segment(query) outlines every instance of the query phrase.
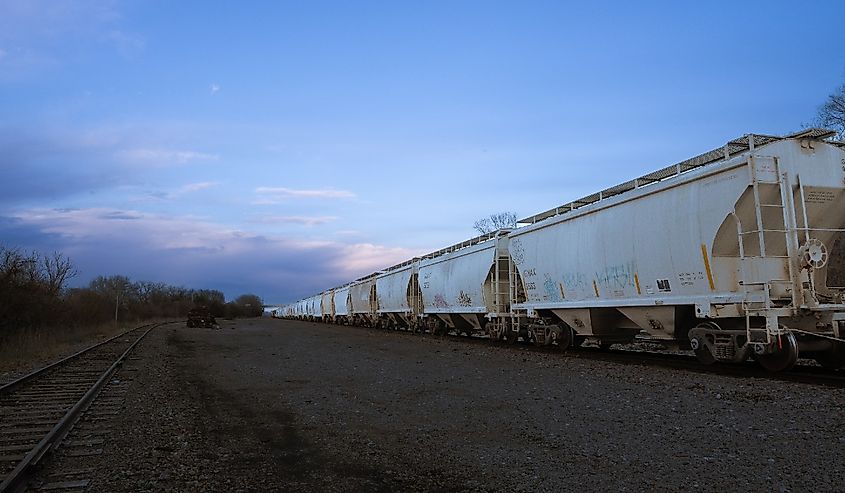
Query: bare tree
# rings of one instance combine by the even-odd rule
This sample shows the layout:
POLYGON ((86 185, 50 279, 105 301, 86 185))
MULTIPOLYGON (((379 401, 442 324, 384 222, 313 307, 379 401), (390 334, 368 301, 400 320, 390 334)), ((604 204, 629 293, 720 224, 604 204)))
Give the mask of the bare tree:
POLYGON ((819 108, 818 117, 818 124, 823 127, 832 129, 838 132, 837 138, 841 140, 845 138, 845 83, 829 95, 826 102, 819 108))
POLYGON ((517 221, 517 216, 515 212, 499 212, 478 220, 474 224, 474 228, 481 234, 486 234, 504 228, 512 228, 516 227, 517 221))
POLYGON ((73 265, 70 259, 59 252, 54 252, 52 256, 44 256, 42 259, 44 276, 48 291, 54 296, 58 295, 64 287, 67 280, 76 276, 78 272, 73 265))

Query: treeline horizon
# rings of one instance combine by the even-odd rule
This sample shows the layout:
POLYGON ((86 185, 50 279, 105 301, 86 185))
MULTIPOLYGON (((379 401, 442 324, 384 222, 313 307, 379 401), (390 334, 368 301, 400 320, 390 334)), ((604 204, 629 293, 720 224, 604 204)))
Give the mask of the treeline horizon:
POLYGON ((255 294, 245 294, 227 302, 223 292, 215 289, 191 289, 159 282, 134 281, 123 275, 99 276, 90 281, 86 287, 67 287, 68 281, 79 274, 70 258, 59 252, 46 255, 38 252, 0 245, 0 339, 28 330, 36 329, 93 327, 112 322, 138 322, 154 319, 186 317, 189 310, 202 306, 207 307, 215 317, 231 318, 259 316, 263 315, 263 301, 255 294))

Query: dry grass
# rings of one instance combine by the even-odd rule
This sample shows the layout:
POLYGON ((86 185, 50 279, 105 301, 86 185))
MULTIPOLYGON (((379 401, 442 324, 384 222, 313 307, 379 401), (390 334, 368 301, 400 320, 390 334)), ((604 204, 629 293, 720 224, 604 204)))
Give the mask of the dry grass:
POLYGON ((31 370, 62 358, 124 331, 143 324, 143 322, 123 323, 116 326, 112 323, 93 327, 80 327, 69 329, 53 328, 24 331, 4 338, 0 344, 0 383, 11 380, 26 373, 31 370))

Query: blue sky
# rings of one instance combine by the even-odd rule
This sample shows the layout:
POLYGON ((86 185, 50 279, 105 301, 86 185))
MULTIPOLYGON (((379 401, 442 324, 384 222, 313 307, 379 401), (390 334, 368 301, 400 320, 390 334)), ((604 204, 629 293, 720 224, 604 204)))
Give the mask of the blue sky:
POLYGON ((8 247, 66 252, 81 270, 74 284, 85 284, 95 275, 124 274, 136 279, 223 290, 229 298, 252 291, 270 302, 288 302, 399 261, 473 236, 472 222, 490 213, 509 210, 525 217, 710 149, 748 132, 784 134, 811 122, 820 103, 845 80, 845 5, 841 2, 711 2, 189 2, 0 0, 0 243, 8 247))

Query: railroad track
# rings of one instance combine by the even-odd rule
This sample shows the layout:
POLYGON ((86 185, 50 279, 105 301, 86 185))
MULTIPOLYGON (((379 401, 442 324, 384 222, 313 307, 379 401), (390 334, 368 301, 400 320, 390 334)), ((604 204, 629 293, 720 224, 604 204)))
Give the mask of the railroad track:
POLYGON ((17 492, 24 488, 31 473, 48 452, 58 447, 81 415, 90 405, 137 344, 152 330, 164 324, 147 324, 122 333, 0 387, 0 493, 17 492))
MULTIPOLYGON (((828 370, 813 364, 799 364, 789 371, 779 372, 769 372, 753 361, 748 361, 742 364, 719 363, 708 365, 701 363, 694 355, 620 348, 602 349, 595 347, 572 348, 564 352, 559 351, 556 347, 536 346, 521 342, 516 344, 500 341, 491 341, 487 336, 460 336, 449 333, 449 339, 463 343, 491 346, 508 350, 556 353, 565 358, 590 359, 625 364, 660 367, 740 378, 758 378, 801 383, 839 388, 845 388, 845 370, 828 370)), ((397 332, 417 336, 437 338, 445 337, 424 333, 415 333, 402 329, 389 332, 397 332)), ((383 333, 383 329, 360 327, 369 330, 383 333)))

